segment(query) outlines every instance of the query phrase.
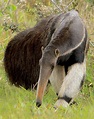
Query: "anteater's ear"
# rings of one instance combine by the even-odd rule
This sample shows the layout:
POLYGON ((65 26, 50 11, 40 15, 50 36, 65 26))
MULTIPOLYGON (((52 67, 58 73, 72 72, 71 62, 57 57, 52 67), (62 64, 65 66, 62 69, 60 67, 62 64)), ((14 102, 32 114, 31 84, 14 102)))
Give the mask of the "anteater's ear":
POLYGON ((43 55, 44 52, 44 47, 42 45, 41 49, 43 55))
POLYGON ((60 52, 59 49, 55 49, 55 55, 56 57, 60 56, 60 52))

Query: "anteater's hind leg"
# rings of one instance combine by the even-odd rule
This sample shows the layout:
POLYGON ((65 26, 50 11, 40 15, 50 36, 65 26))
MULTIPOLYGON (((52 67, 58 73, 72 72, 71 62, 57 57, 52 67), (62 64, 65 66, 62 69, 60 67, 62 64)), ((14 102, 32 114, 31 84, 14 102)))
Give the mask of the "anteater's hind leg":
POLYGON ((69 69, 68 73, 64 79, 64 82, 63 82, 58 95, 58 99, 55 104, 55 106, 56 108, 62 105, 62 106, 67 107, 70 103, 71 102, 72 102, 75 97, 79 92, 81 88, 85 77, 86 71, 86 64, 85 59, 83 63, 77 63, 71 66, 69 69))

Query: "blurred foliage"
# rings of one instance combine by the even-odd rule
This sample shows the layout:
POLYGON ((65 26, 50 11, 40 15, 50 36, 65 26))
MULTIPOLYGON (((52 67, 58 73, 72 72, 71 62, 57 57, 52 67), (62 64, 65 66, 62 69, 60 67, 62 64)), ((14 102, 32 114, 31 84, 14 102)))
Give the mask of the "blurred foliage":
POLYGON ((86 0, 89 2, 94 6, 94 0, 86 0))
MULTIPOLYGON (((11 30, 12 32, 17 31, 17 32, 22 30, 31 26, 31 27, 42 18, 49 15, 58 13, 60 12, 53 3, 52 0, 20 0, 1 0, 0 3, 0 22, 2 26, 3 26, 5 30, 11 30)), ((63 12, 73 9, 74 9, 78 10, 82 17, 86 23, 88 27, 93 24, 91 23, 94 22, 94 18, 93 14, 94 6, 93 6, 88 2, 93 3, 93 0, 87 0, 83 2, 83 0, 54 0, 59 7, 61 8, 63 12)))

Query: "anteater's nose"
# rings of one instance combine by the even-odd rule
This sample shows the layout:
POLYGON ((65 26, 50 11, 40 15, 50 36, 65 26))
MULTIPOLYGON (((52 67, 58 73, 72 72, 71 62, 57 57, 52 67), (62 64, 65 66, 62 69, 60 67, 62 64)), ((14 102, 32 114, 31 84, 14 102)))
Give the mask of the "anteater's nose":
POLYGON ((41 103, 37 102, 36 101, 36 106, 39 107, 41 106, 41 103))
POLYGON ((39 107, 41 106, 41 102, 40 101, 36 101, 36 106, 39 107))

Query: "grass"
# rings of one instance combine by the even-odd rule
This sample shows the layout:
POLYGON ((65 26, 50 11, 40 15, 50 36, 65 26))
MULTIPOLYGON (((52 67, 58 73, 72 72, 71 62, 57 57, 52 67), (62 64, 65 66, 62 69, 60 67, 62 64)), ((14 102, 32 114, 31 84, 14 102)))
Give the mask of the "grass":
POLYGON ((49 118, 54 119, 81 119, 93 119, 94 117, 94 106, 93 108, 94 102, 94 91, 91 86, 88 88, 84 86, 84 89, 80 93, 76 100, 77 104, 76 104, 65 109, 65 108, 60 107, 60 109, 56 110, 53 107, 55 102, 57 98, 52 88, 53 87, 49 87, 49 88, 44 97, 43 105, 39 108, 36 107, 35 103, 35 99, 36 91, 32 92, 33 91, 28 91, 22 88, 18 88, 9 84, 7 80, 2 80, 4 79, 0 80, 0 119, 35 119, 45 119, 49 118))
MULTIPOLYGON (((42 106, 39 108, 36 107, 35 102, 36 95, 36 91, 25 90, 24 88, 18 88, 10 84, 4 70, 3 63, 4 52, 7 44, 14 35, 18 33, 14 32, 13 34, 9 28, 6 32, 3 25, 1 26, 0 27, 0 119, 45 119, 90 119, 94 119, 94 74, 94 48, 91 46, 90 46, 87 57, 87 73, 86 80, 83 87, 81 91, 75 100, 76 102, 77 103, 73 105, 68 107, 69 108, 64 108, 60 107, 57 111, 53 108, 55 101, 56 103, 57 97, 52 87, 50 85, 49 87, 45 94, 42 106)), ((15 18, 15 15, 14 15, 16 7, 14 6, 12 6, 12 12, 11 9, 4 9, 6 14, 2 15, 1 23, 3 24, 3 20, 5 17, 5 15, 11 13, 11 17, 10 17, 13 21, 11 22, 15 24, 16 20, 19 25, 19 29, 21 30, 26 28, 29 26, 34 26, 35 22, 35 17, 37 16, 33 14, 33 16, 29 13, 26 12, 28 11, 23 11, 23 9, 16 11, 18 13, 19 13, 17 18, 15 18), (14 12, 13 10, 14 8, 14 12), (32 21, 31 19, 32 17, 32 21)), ((92 31, 94 28, 92 28, 94 21, 92 14, 92 10, 91 10, 89 15, 88 10, 87 9, 84 15, 84 18, 83 16, 83 10, 82 9, 81 16, 85 19, 83 20, 86 21, 89 34, 92 34, 92 31), (88 15, 86 16, 87 13, 88 15)), ((89 37, 92 39, 94 39, 94 35, 93 35, 89 37)), ((83 1, 83 7, 85 3, 83 1)), ((31 9, 29 8, 31 11, 31 13, 33 13, 31 9)), ((7 23, 10 25, 10 22, 7 23)), ((2 2, 4 1, 2 0, 1 0, 2 2)), ((80 8, 83 9, 82 7, 80 8)), ((83 0, 79 0, 81 1, 83 0)), ((1 2, 0 4, 1 6, 1 2)))
POLYGON ((35 103, 36 91, 28 91, 23 88, 18 88, 9 84, 10 83, 6 80, 4 75, 4 80, 2 76, 2 78, 0 81, 0 119, 36 119, 48 119, 46 118, 57 119, 93 119, 94 117, 94 106, 93 108, 94 102, 94 89, 91 87, 87 87, 89 86, 84 85, 83 89, 79 94, 77 98, 75 99, 77 103, 77 104, 71 106, 67 108, 66 109, 61 107, 57 110, 56 111, 53 107, 55 102, 57 98, 54 92, 52 87, 49 87, 49 88, 44 97, 43 105, 39 108, 36 107, 35 103))

